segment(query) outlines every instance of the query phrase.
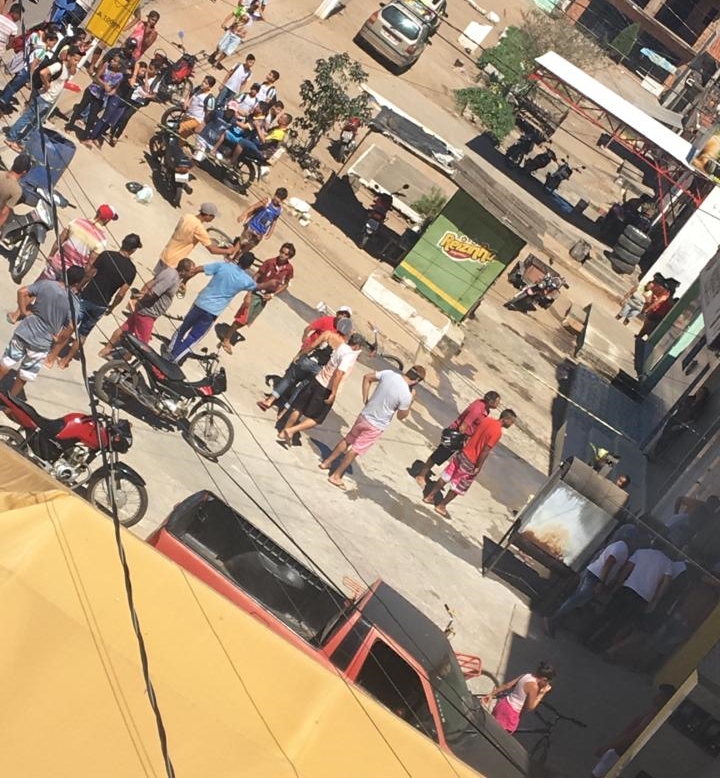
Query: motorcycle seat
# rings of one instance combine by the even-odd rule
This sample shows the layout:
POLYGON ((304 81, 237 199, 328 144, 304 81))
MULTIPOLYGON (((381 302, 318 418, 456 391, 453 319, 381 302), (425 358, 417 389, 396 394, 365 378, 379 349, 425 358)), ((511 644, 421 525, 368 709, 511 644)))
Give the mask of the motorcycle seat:
POLYGON ((41 429, 52 438, 62 430, 65 425, 64 418, 49 419, 39 414, 35 408, 25 401, 16 396, 7 399, 7 405, 14 404, 24 413, 41 429))
POLYGON ((147 345, 131 334, 126 333, 125 338, 135 351, 142 353, 145 358, 155 367, 159 369, 170 381, 185 381, 185 375, 179 366, 173 361, 164 358, 147 345))

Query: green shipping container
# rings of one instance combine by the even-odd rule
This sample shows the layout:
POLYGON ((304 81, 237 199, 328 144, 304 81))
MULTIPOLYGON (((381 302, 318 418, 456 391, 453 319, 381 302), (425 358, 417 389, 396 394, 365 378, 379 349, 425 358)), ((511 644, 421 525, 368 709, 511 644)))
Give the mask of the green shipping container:
POLYGON ((395 270, 395 276, 411 280, 420 293, 435 304, 455 321, 463 320, 496 279, 517 256, 526 243, 461 189, 452 197, 412 250, 395 270))

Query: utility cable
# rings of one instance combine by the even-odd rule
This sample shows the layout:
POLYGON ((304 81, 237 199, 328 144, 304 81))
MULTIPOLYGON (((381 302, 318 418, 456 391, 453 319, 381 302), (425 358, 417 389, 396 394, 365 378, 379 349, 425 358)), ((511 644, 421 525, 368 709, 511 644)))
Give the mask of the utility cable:
MULTIPOLYGON (((150 672, 148 656, 134 600, 131 574, 122 539, 117 505, 114 488, 114 471, 104 438, 105 428, 99 414, 96 400, 89 387, 87 367, 84 351, 81 346, 79 354, 84 384, 88 395, 91 415, 93 419, 100 447, 101 458, 103 467, 106 471, 106 486, 110 500, 116 547, 123 574, 124 585, 131 623, 136 637, 143 675, 151 708, 154 714, 160 747, 167 777, 174 778, 175 774, 169 751, 166 731, 150 672)), ((32 86, 32 72, 30 68, 29 53, 25 46, 25 66, 30 74, 31 93, 30 98, 34 103, 36 113, 35 120, 39 136, 40 146, 46 177, 49 205, 52 214, 55 237, 58 247, 63 282, 66 286, 71 324, 78 339, 76 300, 67 282, 67 264, 58 226, 58 217, 46 140, 42 124, 37 96, 32 86)), ((25 10, 23 0, 19 0, 21 7, 21 30, 25 44, 26 32, 24 21, 25 10)))

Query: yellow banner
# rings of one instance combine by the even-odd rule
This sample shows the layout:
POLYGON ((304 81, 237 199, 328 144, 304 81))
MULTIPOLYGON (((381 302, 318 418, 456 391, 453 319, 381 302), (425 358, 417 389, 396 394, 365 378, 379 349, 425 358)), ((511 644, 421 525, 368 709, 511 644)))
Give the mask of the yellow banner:
POLYGON ((89 34, 106 44, 111 46, 116 43, 124 28, 132 17, 141 0, 102 0, 99 4, 85 26, 89 34))

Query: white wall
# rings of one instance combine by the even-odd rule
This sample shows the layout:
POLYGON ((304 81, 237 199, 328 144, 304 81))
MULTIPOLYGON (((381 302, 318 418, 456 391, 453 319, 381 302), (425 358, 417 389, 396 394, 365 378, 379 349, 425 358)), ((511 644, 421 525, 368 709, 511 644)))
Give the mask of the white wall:
POLYGON ((681 282, 679 289, 678 296, 682 295, 697 278, 705 265, 716 253, 720 244, 720 187, 715 187, 646 274, 642 281, 650 280, 653 274, 658 272, 667 277, 672 277, 681 282))

